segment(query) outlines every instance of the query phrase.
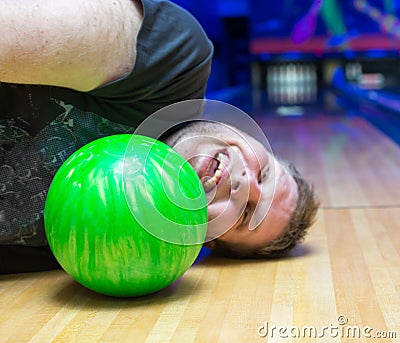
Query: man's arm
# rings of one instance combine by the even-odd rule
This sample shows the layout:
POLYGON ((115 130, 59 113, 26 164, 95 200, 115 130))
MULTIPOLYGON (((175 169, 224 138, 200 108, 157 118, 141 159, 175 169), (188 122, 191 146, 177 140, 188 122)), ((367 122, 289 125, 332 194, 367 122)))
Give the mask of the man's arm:
POLYGON ((142 19, 142 8, 139 0, 34 0, 30 1, 16 0, 2 0, 0 14, 0 82, 53 85, 70 88, 81 91, 89 91, 103 84, 120 78, 129 73, 134 66, 136 55, 136 40, 142 19))

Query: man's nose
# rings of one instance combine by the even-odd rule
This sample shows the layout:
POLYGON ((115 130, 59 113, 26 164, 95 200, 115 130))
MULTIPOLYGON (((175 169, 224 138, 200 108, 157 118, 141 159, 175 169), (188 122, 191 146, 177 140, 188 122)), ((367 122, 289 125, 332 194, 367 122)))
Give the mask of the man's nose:
POLYGON ((246 166, 238 176, 233 180, 232 185, 232 196, 238 196, 242 197, 246 195, 248 201, 254 201, 257 203, 260 197, 262 184, 260 181, 260 169, 258 168, 253 169, 247 166, 246 166))

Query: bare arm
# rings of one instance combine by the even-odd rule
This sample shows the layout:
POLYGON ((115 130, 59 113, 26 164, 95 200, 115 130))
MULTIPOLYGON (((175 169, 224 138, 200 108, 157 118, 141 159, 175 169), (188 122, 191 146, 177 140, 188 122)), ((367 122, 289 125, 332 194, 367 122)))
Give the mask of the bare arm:
POLYGON ((138 0, 2 0, 0 14, 0 81, 4 82, 30 84, 42 84, 66 87, 82 91, 91 90, 107 82, 123 77, 133 68, 136 56, 136 39, 142 19, 142 10, 138 0))

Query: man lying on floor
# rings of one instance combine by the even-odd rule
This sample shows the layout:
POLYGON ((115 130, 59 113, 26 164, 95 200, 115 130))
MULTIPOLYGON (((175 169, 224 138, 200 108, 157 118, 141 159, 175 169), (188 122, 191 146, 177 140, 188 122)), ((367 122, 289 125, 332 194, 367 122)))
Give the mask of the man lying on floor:
MULTIPOLYGON (((26 272, 58 268, 57 263, 47 245, 43 222, 43 210, 48 188, 55 173, 67 157, 82 146, 98 138, 119 133, 131 133, 148 116, 163 107, 183 100, 204 98, 214 48, 198 23, 190 14, 170 1, 158 0, 63 0, 55 1, 37 0, 28 2, 15 0, 3 3, 0 15, 1 30, 0 41, 0 273, 26 272)), ((232 190, 218 189, 209 208, 210 220, 218 216, 221 204, 228 201, 234 211, 240 210, 242 214, 234 226, 206 244, 217 252, 238 257, 260 256, 288 250, 302 240, 315 215, 317 204, 312 190, 292 167, 277 161, 275 197, 271 192, 261 194, 258 184, 271 182, 264 175, 271 157, 263 151, 251 137, 242 142, 243 134, 230 143, 237 156, 242 155, 244 162, 237 166, 232 159, 234 183, 232 190), (255 203, 257 197, 272 201, 267 217, 256 212, 255 203), (258 168, 253 162, 254 156, 247 152, 249 141, 260 154, 258 168), (255 217, 256 229, 248 230, 249 219, 255 217), (241 194, 248 188, 249 200, 244 204, 241 194), (241 186, 240 177, 250 180, 245 187, 241 186), (225 192, 232 192, 231 200, 227 200, 225 192)), ((190 160, 193 155, 183 144, 194 133, 197 147, 206 153, 213 141, 203 142, 198 132, 228 135, 232 129, 222 125, 199 123, 185 126, 165 141, 190 160)), ((222 152, 217 159, 231 159, 235 154, 222 152)), ((213 175, 206 186, 220 177, 213 175)))

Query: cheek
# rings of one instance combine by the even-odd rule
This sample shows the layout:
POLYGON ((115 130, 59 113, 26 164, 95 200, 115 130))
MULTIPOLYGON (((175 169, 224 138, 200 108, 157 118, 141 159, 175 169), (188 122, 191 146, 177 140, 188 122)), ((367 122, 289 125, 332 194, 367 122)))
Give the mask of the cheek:
POLYGON ((224 234, 234 226, 239 218, 240 211, 236 210, 232 204, 232 202, 218 202, 208 206, 208 216, 209 220, 208 227, 208 237, 217 238, 224 234))
POLYGON ((229 202, 227 201, 220 201, 216 202, 212 202, 208 204, 208 217, 209 221, 224 216, 230 211, 229 206, 229 202))

